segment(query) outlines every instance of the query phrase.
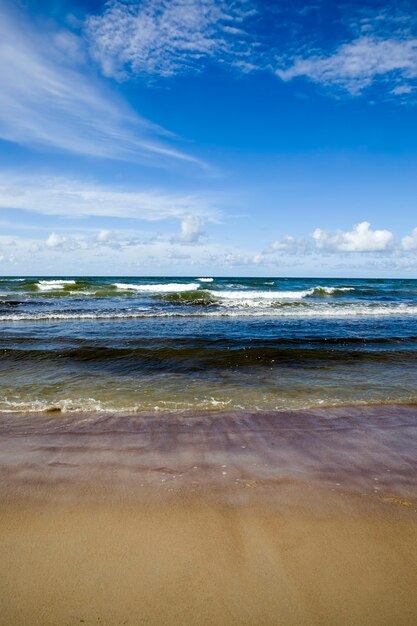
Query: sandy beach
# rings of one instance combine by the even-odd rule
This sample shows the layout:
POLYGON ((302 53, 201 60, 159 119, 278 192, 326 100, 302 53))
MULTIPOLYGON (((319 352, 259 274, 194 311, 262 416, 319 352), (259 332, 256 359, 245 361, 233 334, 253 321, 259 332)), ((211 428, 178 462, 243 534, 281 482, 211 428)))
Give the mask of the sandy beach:
POLYGON ((0 626, 417 626, 417 0, 309 0, 0 0, 0 589, 0 626))
POLYGON ((412 407, 358 408, 272 414, 215 413, 202 415, 162 414, 127 416, 43 414, 1 415, 0 623, 6 625, 147 624, 414 624, 417 619, 415 588, 417 581, 417 487, 415 477, 416 409, 412 407))

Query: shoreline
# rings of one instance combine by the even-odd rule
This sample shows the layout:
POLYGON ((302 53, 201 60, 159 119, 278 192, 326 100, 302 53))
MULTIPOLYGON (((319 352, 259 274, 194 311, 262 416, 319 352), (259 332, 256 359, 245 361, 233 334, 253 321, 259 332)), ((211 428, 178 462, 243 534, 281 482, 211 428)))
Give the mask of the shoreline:
POLYGON ((1 491, 17 489, 22 494, 27 480, 29 492, 33 495, 37 480, 51 486, 50 495, 54 493, 54 482, 68 482, 70 486, 88 480, 97 487, 102 481, 138 493, 138 485, 144 483, 165 488, 164 478, 170 477, 171 487, 191 485, 193 481, 231 486, 238 480, 255 479, 260 483, 272 480, 293 480, 333 488, 344 486, 349 490, 370 495, 392 489, 405 497, 417 498, 416 466, 417 432, 417 406, 386 405, 382 406, 358 406, 291 411, 265 412, 230 411, 183 413, 159 412, 132 414, 74 413, 0 414, 0 466, 3 478, 1 491))
POLYGON ((0 415, 0 625, 143 624, 228 625, 283 624, 414 624, 417 619, 417 483, 416 478, 417 408, 393 406, 269 413, 152 414, 144 415, 50 414, 0 415))

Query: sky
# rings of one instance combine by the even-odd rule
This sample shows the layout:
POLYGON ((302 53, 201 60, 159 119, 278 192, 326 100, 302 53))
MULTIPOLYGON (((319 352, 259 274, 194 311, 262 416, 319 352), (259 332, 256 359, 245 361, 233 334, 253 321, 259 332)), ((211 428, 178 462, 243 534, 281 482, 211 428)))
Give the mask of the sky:
POLYGON ((5 275, 104 275, 417 277, 417 6, 416 2, 236 0, 0 0, 0 274, 5 275))

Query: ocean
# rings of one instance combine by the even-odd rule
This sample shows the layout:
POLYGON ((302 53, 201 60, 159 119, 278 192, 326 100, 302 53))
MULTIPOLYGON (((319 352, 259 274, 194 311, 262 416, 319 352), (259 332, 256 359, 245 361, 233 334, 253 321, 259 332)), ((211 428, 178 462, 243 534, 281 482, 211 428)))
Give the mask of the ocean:
POLYGON ((360 405, 417 404, 417 280, 364 279, 245 278, 198 276, 192 277, 5 277, 0 280, 0 411, 125 412, 157 411, 284 410, 360 405))

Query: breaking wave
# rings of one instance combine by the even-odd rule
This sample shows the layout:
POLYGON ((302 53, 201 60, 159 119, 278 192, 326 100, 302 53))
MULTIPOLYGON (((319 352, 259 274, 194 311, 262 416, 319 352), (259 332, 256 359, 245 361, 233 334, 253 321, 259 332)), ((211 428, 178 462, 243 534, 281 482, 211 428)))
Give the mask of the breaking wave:
POLYGON ((41 280, 36 284, 37 288, 41 291, 46 291, 58 289, 64 289, 68 285, 73 285, 77 284, 75 280, 41 280))
POLYGON ((334 295, 346 293, 351 291, 355 291, 355 287, 336 287, 318 286, 311 289, 309 295, 334 295))
POLYGON ((154 296, 158 299, 175 304, 185 304, 199 306, 210 306, 216 304, 216 300, 210 292, 206 290, 195 290, 193 291, 175 292, 162 295, 154 296))
POLYGON ((146 292, 163 293, 176 292, 191 291, 196 290, 200 287, 198 283, 177 283, 145 284, 123 283, 114 283, 114 287, 118 289, 126 291, 132 290, 140 292, 146 292))
POLYGON ((301 300, 308 297, 317 296, 334 296, 352 291, 354 291, 354 287, 335 287, 317 286, 309 289, 296 291, 275 291, 271 290, 267 291, 247 290, 214 290, 210 292, 214 297, 227 301, 231 304, 238 305, 245 305, 250 304, 255 306, 259 306, 266 302, 278 302, 283 300, 294 301, 301 300))
POLYGON ((244 308, 236 310, 219 307, 214 310, 206 311, 155 311, 145 308, 121 311, 101 312, 72 312, 64 313, 56 311, 46 311, 30 313, 0 314, 0 322, 56 320, 112 320, 158 318, 234 317, 248 318, 253 317, 290 318, 338 318, 361 317, 402 317, 417 316, 417 306, 402 304, 379 305, 361 304, 325 306, 315 305, 294 306, 294 303, 287 303, 291 305, 274 306, 264 309, 255 309, 244 308))

